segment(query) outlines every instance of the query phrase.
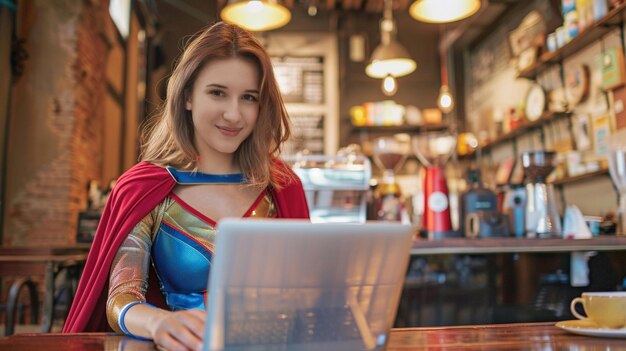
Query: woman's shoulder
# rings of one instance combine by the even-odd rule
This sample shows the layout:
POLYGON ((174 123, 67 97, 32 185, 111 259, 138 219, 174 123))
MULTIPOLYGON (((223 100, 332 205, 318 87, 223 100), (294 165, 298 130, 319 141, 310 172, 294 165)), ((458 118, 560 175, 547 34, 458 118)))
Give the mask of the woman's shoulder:
POLYGON ((116 183, 115 190, 122 191, 129 188, 148 188, 162 183, 166 183, 173 180, 165 167, 148 162, 142 161, 132 167, 122 174, 116 183))

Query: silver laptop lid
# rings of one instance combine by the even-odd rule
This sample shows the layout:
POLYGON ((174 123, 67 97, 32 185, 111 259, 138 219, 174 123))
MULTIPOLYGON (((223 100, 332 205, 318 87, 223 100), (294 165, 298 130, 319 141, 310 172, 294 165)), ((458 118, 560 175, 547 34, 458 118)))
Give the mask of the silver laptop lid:
POLYGON ((382 349, 395 318, 408 261, 412 238, 411 226, 392 223, 378 223, 356 224, 324 223, 314 224, 300 220, 278 220, 226 219, 219 222, 215 252, 210 273, 207 303, 207 321, 205 333, 205 350, 371 350, 382 349))

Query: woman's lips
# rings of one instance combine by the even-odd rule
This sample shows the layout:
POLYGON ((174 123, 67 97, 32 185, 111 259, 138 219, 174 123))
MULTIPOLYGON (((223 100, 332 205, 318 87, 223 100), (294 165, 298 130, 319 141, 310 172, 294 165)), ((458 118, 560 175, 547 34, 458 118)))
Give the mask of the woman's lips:
POLYGON ((236 136, 240 133, 243 128, 231 128, 227 127, 217 126, 217 128, 223 135, 228 136, 236 136))

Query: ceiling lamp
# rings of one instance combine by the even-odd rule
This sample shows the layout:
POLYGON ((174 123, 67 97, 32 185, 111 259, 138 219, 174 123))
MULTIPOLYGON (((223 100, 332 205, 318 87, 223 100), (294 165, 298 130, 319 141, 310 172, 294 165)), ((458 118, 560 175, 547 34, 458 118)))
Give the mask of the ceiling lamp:
POLYGON ((410 6, 409 11, 410 15, 416 20, 429 23, 444 23, 457 21, 468 17, 476 13, 481 7, 481 0, 417 0, 410 6))
MULTIPOLYGON (((441 83, 442 83, 437 101, 437 105, 442 112, 446 114, 451 112, 454 108, 455 105, 453 96, 449 89, 448 82, 447 57, 446 47, 442 44, 440 50, 441 79, 441 83)), ((445 36, 445 29, 442 29, 443 34, 441 36, 443 39, 445 36)))
POLYGON ((366 68, 366 74, 373 78, 384 78, 388 76, 399 77, 404 76, 414 71, 416 67, 416 63, 410 56, 406 50, 396 39, 396 34, 397 28, 392 16, 392 0, 385 0, 384 15, 380 23, 381 39, 381 44, 373 51, 370 62, 366 68))
POLYGON ((221 18, 225 21, 239 26, 247 30, 254 31, 265 31, 275 29, 285 25, 291 20, 291 13, 287 8, 279 4, 278 0, 229 0, 228 4, 224 8, 220 14, 221 18))

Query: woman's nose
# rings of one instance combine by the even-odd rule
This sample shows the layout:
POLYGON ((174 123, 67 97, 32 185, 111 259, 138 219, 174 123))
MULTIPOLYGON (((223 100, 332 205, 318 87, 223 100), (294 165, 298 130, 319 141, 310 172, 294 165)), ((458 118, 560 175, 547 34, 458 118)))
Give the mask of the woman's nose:
POLYGON ((235 121, 239 120, 241 118, 241 114, 239 106, 239 101, 237 100, 235 101, 230 101, 225 108, 223 115, 224 119, 232 122, 235 121))

